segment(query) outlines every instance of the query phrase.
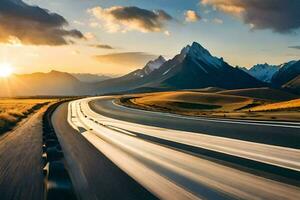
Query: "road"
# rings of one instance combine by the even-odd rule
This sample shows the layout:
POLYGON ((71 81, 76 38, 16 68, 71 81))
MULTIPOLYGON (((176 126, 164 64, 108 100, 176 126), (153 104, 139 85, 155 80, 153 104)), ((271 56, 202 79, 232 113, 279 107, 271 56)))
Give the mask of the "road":
POLYGON ((276 122, 270 123, 271 122, 259 123, 252 120, 231 120, 211 119, 198 117, 196 118, 171 114, 146 111, 128 108, 117 105, 108 97, 95 100, 90 102, 91 108, 97 112, 107 117, 144 125, 154 126, 171 129, 201 133, 224 137, 256 142, 274 145, 289 147, 300 149, 300 138, 299 123, 276 122))
POLYGON ((66 105, 57 110, 53 117, 53 123, 63 147, 65 153, 70 156, 68 163, 73 172, 72 178, 80 189, 79 193, 84 197, 87 193, 97 199, 101 190, 105 190, 105 199, 113 199, 110 192, 121 190, 115 186, 115 182, 123 181, 128 183, 122 192, 135 195, 131 199, 139 199, 139 194, 148 195, 152 194, 160 199, 300 199, 299 179, 300 167, 299 133, 300 125, 296 123, 280 122, 265 122, 196 118, 137 110, 116 105, 111 97, 100 97, 74 101, 69 104, 67 109, 66 105), (92 165, 95 159, 111 163, 103 170, 102 165, 92 165), (111 175, 92 183, 92 179, 97 179, 104 174, 111 173, 111 175), (130 187, 139 188, 137 193, 130 192, 130 187), (67 122, 63 121, 67 114, 67 122), (111 176, 111 181, 105 180, 111 176), (98 170, 102 171, 99 175, 98 170))
POLYGON ((69 174, 70 174, 73 184, 75 190, 80 199, 86 200, 107 199, 122 199, 127 200, 150 199, 156 199, 156 197, 154 196, 120 169, 101 152, 90 143, 80 134, 74 129, 70 125, 68 122, 68 102, 60 106, 54 113, 52 117, 52 122, 56 133, 63 150, 67 165, 69 174))

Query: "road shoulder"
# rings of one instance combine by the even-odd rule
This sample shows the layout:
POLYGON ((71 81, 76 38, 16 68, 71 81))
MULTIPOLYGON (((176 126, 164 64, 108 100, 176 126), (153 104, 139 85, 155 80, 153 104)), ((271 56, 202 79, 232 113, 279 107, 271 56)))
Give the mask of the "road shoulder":
POLYGON ((42 156, 42 117, 47 107, 43 107, 23 122, 17 126, 14 130, 7 132, 5 136, 1 137, 0 142, 0 188, 1 200, 17 200, 22 199, 39 200, 43 198, 43 178, 42 169, 43 165, 41 160, 42 156))

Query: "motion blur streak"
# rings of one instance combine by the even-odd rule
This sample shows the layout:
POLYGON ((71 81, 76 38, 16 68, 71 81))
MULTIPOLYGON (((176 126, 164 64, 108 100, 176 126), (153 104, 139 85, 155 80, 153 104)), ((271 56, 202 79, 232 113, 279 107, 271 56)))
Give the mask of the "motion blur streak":
POLYGON ((213 162, 196 156, 187 152, 172 148, 145 140, 138 137, 138 134, 142 134, 188 145, 207 149, 253 160, 295 170, 300 172, 300 151, 296 149, 275 146, 219 137, 147 126, 126 122, 105 117, 91 110, 88 103, 96 98, 88 98, 86 99, 74 101, 69 104, 69 110, 68 121, 72 127, 82 134, 85 138, 123 170, 150 191, 162 199, 273 199, 300 199, 300 188, 295 186, 268 179, 213 162))

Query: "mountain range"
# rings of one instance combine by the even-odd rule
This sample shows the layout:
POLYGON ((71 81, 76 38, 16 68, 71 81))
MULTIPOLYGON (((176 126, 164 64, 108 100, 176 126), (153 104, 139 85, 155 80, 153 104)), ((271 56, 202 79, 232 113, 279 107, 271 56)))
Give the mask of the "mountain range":
MULTIPOLYGON (((246 88, 255 87, 262 87, 267 85, 240 69, 232 67, 221 58, 214 57, 204 48, 199 44, 194 42, 194 43, 183 48, 180 53, 170 60, 164 62, 158 67, 150 73, 143 73, 146 71, 147 67, 140 69, 121 77, 104 81, 98 84, 99 89, 106 92, 115 92, 131 90, 136 90, 140 91, 147 90, 167 90, 188 89, 192 89, 208 87, 218 87, 228 89, 246 88)), ((158 60, 163 60, 160 56, 158 60)))
POLYGON ((62 72, 54 71, 47 73, 35 73, 27 75, 14 75, 7 79, 0 79, 0 88, 1 92, 0 96, 23 96, 46 95, 62 95, 66 96, 73 95, 94 95, 112 93, 160 91, 165 90, 196 89, 210 87, 229 89, 256 88, 261 87, 271 87, 280 88, 294 92, 299 92, 300 74, 300 61, 292 61, 278 66, 265 64, 258 64, 249 69, 230 66, 223 58, 219 58, 214 56, 206 49, 199 44, 195 42, 191 45, 188 45, 181 50, 179 54, 175 55, 172 59, 166 60, 163 56, 159 56, 157 59, 150 61, 142 68, 120 77, 114 78, 90 74, 71 74, 62 72))
POLYGON ((44 96, 48 96, 52 95, 57 96, 68 96, 85 95, 92 94, 94 90, 93 84, 85 83, 80 81, 69 73, 62 72, 56 71, 52 71, 48 73, 38 73, 18 75, 13 75, 9 78, 5 79, 0 79, 0 89, 1 93, 0 96, 38 96, 36 95, 44 96))
POLYGON ((291 91, 293 91, 300 94, 300 83, 299 85, 300 79, 300 60, 296 61, 294 60, 286 63, 284 63, 280 65, 270 65, 266 63, 265 64, 261 64, 255 65, 251 68, 250 69, 242 68, 242 70, 243 70, 259 80, 268 83, 270 87, 287 89, 291 91))
POLYGON ((113 77, 105 75, 99 74, 83 73, 72 73, 70 74, 79 80, 79 81, 87 83, 94 83, 98 82, 112 78, 113 77))
POLYGON ((280 67, 276 65, 270 65, 266 63, 264 64, 259 64, 255 65, 251 68, 250 69, 244 68, 241 69, 243 70, 259 80, 263 81, 264 82, 270 83, 274 74, 280 69, 280 67))

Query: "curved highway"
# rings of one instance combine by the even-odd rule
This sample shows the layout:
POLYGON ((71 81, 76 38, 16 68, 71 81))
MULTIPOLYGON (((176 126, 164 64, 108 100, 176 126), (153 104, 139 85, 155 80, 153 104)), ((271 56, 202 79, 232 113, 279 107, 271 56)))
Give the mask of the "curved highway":
POLYGON ((81 199, 115 199, 120 192, 127 199, 273 199, 300 199, 300 152, 299 148, 300 128, 299 123, 279 122, 261 122, 250 120, 229 120, 187 117, 171 114, 150 112, 128 108, 114 104, 114 97, 100 97, 78 100, 62 106, 55 112, 52 120, 66 156, 69 156, 68 163, 71 173, 71 177, 81 199), (118 186, 120 182, 124 183, 122 189, 118 186))
POLYGON ((190 117, 173 114, 154 112, 129 108, 116 104, 113 97, 99 98, 90 102, 91 109, 92 109, 96 112, 108 117, 124 121, 147 125, 171 129, 194 132, 208 134, 218 136, 257 142, 300 149, 300 123, 294 122, 278 122, 247 120, 214 119, 202 117, 190 117))

